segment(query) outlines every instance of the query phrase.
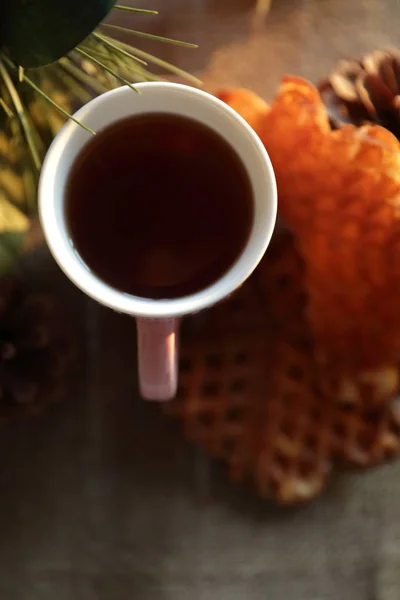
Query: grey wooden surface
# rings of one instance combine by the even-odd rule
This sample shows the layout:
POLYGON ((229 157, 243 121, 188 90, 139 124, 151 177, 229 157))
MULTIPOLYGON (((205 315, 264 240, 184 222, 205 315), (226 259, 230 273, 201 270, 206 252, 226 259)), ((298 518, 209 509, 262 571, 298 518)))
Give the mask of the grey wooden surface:
MULTIPOLYGON (((83 297, 61 274, 44 248, 28 257, 24 268, 27 276, 54 289, 72 316, 78 333, 78 358, 70 379, 69 401, 38 419, 8 425, 0 431, 0 600, 353 600, 400 600, 400 462, 366 473, 336 475, 321 498, 298 509, 282 509, 257 499, 250 491, 227 484, 222 469, 183 441, 178 425, 163 418, 156 406, 137 399, 134 324, 129 318, 114 314, 83 297)), ((144 27, 156 32, 199 42, 199 52, 159 46, 162 56, 202 75, 210 90, 223 85, 245 85, 270 99, 281 75, 289 71, 316 80, 342 55, 357 55, 378 46, 398 43, 400 31, 400 3, 395 0, 273 0, 272 11, 265 23, 253 16, 254 0, 142 0, 141 5, 160 9, 161 17, 140 17, 144 27)))

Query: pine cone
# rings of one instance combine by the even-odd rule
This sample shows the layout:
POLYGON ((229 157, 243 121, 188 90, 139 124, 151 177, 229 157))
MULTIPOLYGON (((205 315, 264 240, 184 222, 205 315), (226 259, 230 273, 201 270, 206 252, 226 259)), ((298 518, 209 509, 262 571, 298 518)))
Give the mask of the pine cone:
POLYGON ((400 140, 400 52, 393 49, 377 50, 367 55, 360 60, 340 60, 327 80, 322 81, 319 86, 319 90, 329 113, 332 127, 336 129, 346 123, 352 123, 358 126, 368 123, 378 124, 388 129, 400 140))
POLYGON ((70 345, 64 329, 59 326, 63 319, 57 318, 54 302, 48 296, 25 290, 15 278, 8 277, 0 280, 0 420, 22 413, 36 413, 41 411, 45 405, 59 399, 66 367, 68 363, 70 345))

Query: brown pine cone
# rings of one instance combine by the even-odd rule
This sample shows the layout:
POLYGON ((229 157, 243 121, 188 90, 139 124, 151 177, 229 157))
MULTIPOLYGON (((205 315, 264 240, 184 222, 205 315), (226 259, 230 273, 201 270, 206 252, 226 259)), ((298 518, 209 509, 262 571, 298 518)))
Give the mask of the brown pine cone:
POLYGON ((0 420, 23 413, 39 413, 46 404, 57 401, 62 390, 65 372, 70 352, 70 346, 65 329, 60 324, 64 321, 57 316, 54 302, 45 295, 25 290, 22 284, 14 278, 7 277, 0 280, 0 420))
POLYGON ((365 56, 360 60, 340 60, 328 78, 320 83, 319 88, 322 98, 327 107, 333 129, 337 128, 346 123, 354 123, 357 127, 369 122, 381 125, 390 131, 400 140, 400 51, 393 49, 377 50, 365 56))

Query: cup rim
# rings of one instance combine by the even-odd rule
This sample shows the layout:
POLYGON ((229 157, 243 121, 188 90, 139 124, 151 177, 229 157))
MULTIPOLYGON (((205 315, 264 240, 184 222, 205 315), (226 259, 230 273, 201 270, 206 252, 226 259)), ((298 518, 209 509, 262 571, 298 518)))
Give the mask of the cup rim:
MULTIPOLYGON (((131 295, 118 290, 104 282, 88 268, 73 246, 68 236, 63 235, 60 229, 56 213, 55 191, 55 175, 64 149, 70 140, 81 128, 73 121, 67 122, 54 139, 45 158, 39 182, 39 214, 46 242, 57 263, 71 281, 83 292, 100 303, 116 311, 139 317, 156 318, 167 318, 178 317, 197 312, 218 302, 240 287, 255 269, 262 258, 269 244, 275 226, 277 210, 277 191, 274 171, 266 149, 258 136, 245 120, 229 106, 214 96, 202 90, 182 84, 166 82, 144 82, 135 85, 139 91, 163 89, 199 97, 212 104, 242 128, 243 133, 263 160, 266 179, 265 192, 268 196, 270 218, 262 223, 253 223, 251 234, 239 258, 221 278, 199 292, 179 298, 155 300, 131 295), (252 254, 245 268, 237 269, 238 261, 243 260, 247 253, 252 254), (257 236, 256 241, 251 241, 256 228, 257 236)), ((127 85, 101 94, 77 111, 73 117, 84 123, 88 115, 114 96, 134 93, 127 85)), ((110 124, 120 119, 116 118, 110 124)))

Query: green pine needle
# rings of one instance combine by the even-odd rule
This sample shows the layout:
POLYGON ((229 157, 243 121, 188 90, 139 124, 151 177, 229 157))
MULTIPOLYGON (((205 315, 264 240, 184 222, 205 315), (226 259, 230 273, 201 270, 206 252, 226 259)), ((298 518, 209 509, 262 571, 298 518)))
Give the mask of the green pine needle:
POLYGON ((93 135, 97 134, 95 131, 79 121, 71 115, 58 104, 55 102, 28 77, 25 74, 24 81, 31 87, 50 104, 57 110, 67 118, 71 120, 93 135))
POLYGON ((119 10, 137 13, 153 15, 159 15, 158 11, 154 10, 135 8, 119 5, 115 5, 114 8, 119 10))
POLYGON ((144 51, 138 48, 125 44, 119 43, 122 47, 129 48, 132 53, 144 59, 149 63, 152 63, 163 68, 168 71, 191 82, 198 87, 202 87, 203 85, 202 81, 196 77, 179 68, 174 65, 144 51))
POLYGON ((147 62, 135 56, 131 53, 118 46, 118 43, 103 35, 95 31, 92 35, 93 37, 110 48, 114 50, 122 55, 143 65, 143 66, 147 66, 148 64, 147 62))
POLYGON ((2 60, 0 60, 0 75, 2 78, 7 89, 24 132, 28 147, 34 163, 35 168, 39 170, 41 165, 39 153, 34 140, 31 123, 12 80, 2 60))
POLYGON ((74 50, 80 54, 93 62, 99 66, 113 76, 118 80, 126 85, 128 85, 131 89, 137 93, 139 92, 127 79, 118 74, 112 69, 96 58, 81 48, 82 47, 78 47, 74 50))
POLYGON ((102 26, 107 27, 126 33, 138 36, 144 38, 171 44, 184 47, 191 48, 198 48, 199 45, 183 41, 156 35, 127 28, 116 25, 105 23, 103 23, 102 26))
POLYGON ((107 88, 94 77, 89 75, 81 68, 75 65, 70 58, 64 57, 58 61, 57 65, 58 64, 68 73, 74 78, 89 89, 92 89, 95 93, 99 95, 107 91, 107 88))
MULTIPOLYGON (((94 32, 91 36, 92 40, 96 40, 93 45, 90 45, 90 52, 95 53, 99 47, 111 49, 107 60, 112 60, 115 65, 119 70, 121 74, 128 71, 132 78, 135 78, 135 82, 144 81, 163 81, 164 79, 158 75, 152 73, 141 65, 132 64, 131 59, 136 58, 129 52, 120 46, 120 42, 111 39, 103 35, 98 32, 94 32)), ((147 66, 146 61, 140 61, 143 63, 147 66)), ((103 59, 105 56, 103 53, 103 59)))
POLYGON ((3 99, 3 98, 0 97, 0 107, 3 109, 7 116, 10 119, 14 117, 14 115, 12 111, 3 99))

